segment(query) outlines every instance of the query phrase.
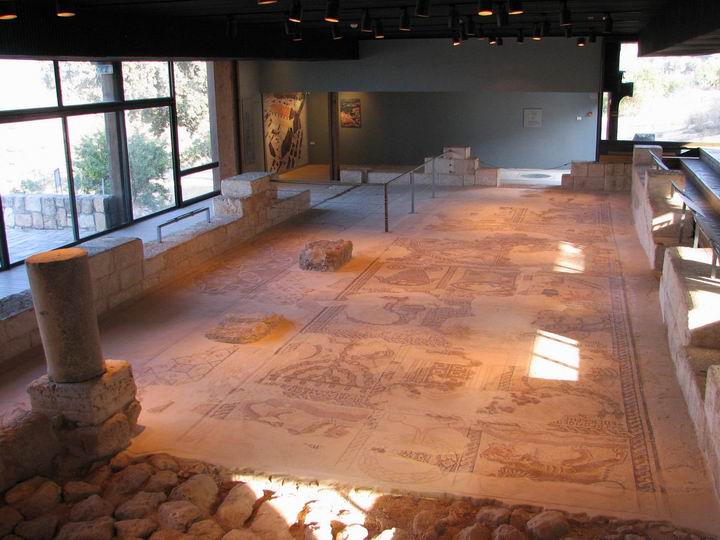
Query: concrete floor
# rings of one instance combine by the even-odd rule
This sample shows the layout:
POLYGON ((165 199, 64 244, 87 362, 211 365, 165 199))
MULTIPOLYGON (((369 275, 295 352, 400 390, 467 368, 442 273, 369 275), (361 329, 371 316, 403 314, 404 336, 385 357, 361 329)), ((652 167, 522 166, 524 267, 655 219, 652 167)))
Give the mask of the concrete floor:
MULTIPOLYGON (((422 492, 494 497, 591 513, 669 520, 720 534, 720 516, 669 357, 658 304, 657 281, 643 259, 630 220, 630 196, 504 188, 444 189, 436 200, 422 199, 415 215, 394 214, 390 235, 381 232, 382 215, 370 187, 354 190, 319 205, 296 222, 275 229, 195 275, 119 311, 102 323, 102 339, 107 357, 131 360, 140 390, 143 432, 133 441, 133 452, 164 451, 235 467, 422 492), (307 240, 340 237, 355 243, 354 259, 338 273, 308 273, 297 269, 297 254, 307 240), (259 342, 240 346, 206 338, 228 315, 257 316, 280 313, 287 321, 259 342)), ((2 378, 0 408, 6 416, 25 406, 24 385, 44 371, 41 358, 33 358, 2 378)))

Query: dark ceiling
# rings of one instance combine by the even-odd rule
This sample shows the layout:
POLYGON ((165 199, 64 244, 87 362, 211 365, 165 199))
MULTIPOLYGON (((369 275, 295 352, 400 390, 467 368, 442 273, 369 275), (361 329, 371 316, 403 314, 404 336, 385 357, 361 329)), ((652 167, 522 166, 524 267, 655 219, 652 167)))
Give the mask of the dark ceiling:
MULTIPOLYGON (((452 35, 448 25, 448 18, 452 5, 462 15, 474 15, 477 24, 481 24, 484 30, 502 35, 514 35, 519 28, 529 34, 537 22, 547 21, 551 23, 551 35, 562 36, 564 31, 559 25, 560 0, 523 0, 524 14, 511 16, 507 27, 497 31, 496 16, 484 17, 477 16, 478 0, 435 0, 431 2, 431 18, 414 17, 415 2, 411 0, 340 0, 340 30, 348 35, 364 39, 372 39, 371 35, 359 32, 356 28, 365 8, 370 8, 372 17, 382 19, 387 38, 443 37, 452 35), (400 32, 397 28, 402 7, 407 7, 412 15, 412 32, 400 32)), ((79 16, 84 12, 96 15, 114 14, 141 17, 174 17, 223 22, 233 18, 242 29, 249 26, 265 28, 269 32, 284 32, 284 25, 292 0, 279 0, 274 4, 260 5, 254 0, 88 0, 79 2, 79 16)), ((588 34, 592 29, 601 35, 604 15, 610 13, 614 21, 613 35, 622 38, 634 38, 666 5, 668 0, 567 0, 572 15, 574 35, 588 34)), ((302 0, 304 14, 301 29, 329 29, 329 23, 323 21, 327 0, 302 0)), ((505 4, 505 0, 494 0, 495 5, 505 4)))

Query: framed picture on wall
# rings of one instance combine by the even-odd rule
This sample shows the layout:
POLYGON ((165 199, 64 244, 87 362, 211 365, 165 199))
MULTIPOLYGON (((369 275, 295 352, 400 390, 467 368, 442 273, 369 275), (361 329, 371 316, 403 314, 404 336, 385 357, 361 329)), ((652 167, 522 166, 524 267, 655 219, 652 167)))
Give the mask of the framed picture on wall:
POLYGON ((538 108, 524 108, 523 123, 523 128, 538 128, 542 127, 542 118, 543 110, 538 108))
POLYGON ((361 100, 358 98, 341 98, 340 103, 340 126, 343 128, 361 128, 361 100))

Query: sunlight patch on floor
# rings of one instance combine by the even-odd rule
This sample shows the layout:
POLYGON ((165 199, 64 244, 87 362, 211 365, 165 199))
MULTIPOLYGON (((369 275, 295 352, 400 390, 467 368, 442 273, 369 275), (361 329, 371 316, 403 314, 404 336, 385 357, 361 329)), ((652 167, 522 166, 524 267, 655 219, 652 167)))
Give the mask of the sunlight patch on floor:
POLYGON ((558 243, 558 252, 554 266, 554 271, 565 273, 585 273, 585 256, 582 248, 569 242, 562 241, 558 243))
POLYGON ((580 362, 579 350, 577 341, 563 336, 538 329, 534 342, 529 372, 529 377, 533 378, 570 381, 575 381, 579 379, 578 373, 580 362))

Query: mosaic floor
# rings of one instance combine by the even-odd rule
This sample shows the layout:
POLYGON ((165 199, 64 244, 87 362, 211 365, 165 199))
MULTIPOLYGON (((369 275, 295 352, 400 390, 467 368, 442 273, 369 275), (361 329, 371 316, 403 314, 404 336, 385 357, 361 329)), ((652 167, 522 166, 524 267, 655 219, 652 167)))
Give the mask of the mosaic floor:
POLYGON ((657 298, 657 281, 646 267, 632 228, 628 196, 503 188, 455 190, 419 205, 417 214, 394 221, 392 234, 379 233, 380 217, 371 211, 343 213, 351 204, 363 205, 358 189, 309 213, 303 221, 271 232, 205 271, 120 312, 103 325, 105 354, 132 361, 141 392, 143 433, 134 440, 133 451, 166 451, 234 467, 318 477, 386 488, 491 497, 626 517, 663 518, 718 533, 720 517, 669 358, 657 298), (344 238, 355 243, 355 258, 338 273, 307 273, 297 269, 297 254, 307 239, 344 238), (215 341, 233 322, 272 313, 286 318, 266 337, 250 345, 215 341))

